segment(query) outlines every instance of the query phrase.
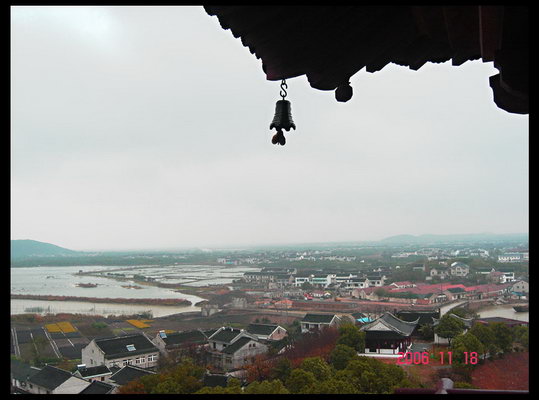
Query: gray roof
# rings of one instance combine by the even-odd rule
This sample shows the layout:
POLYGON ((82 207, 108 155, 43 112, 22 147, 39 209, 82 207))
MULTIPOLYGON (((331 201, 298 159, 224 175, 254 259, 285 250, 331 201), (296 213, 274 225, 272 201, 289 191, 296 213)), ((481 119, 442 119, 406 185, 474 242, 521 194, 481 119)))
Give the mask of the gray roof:
POLYGON ((30 377, 34 375, 41 370, 37 368, 33 367, 26 363, 19 360, 12 359, 10 365, 10 370, 11 376, 19 381, 26 381, 30 377))
POLYGON ((132 335, 128 335, 110 338, 96 339, 95 340, 96 345, 105 353, 106 358, 115 358, 127 355, 135 355, 144 354, 150 352, 159 352, 158 348, 145 336, 142 334, 134 334, 132 335), (132 344, 135 348, 134 352, 127 350, 127 346, 132 344))
POLYGON ((269 335, 278 328, 278 325, 270 324, 250 324, 247 329, 248 332, 255 335, 269 335))
POLYGON ((165 343, 167 347, 170 346, 179 346, 192 343, 197 344, 207 343, 207 338, 204 333, 198 330, 193 330, 191 331, 179 332, 167 334, 165 338, 162 338, 165 343))
POLYGON ((126 365, 110 377, 110 380, 114 382, 119 385, 123 385, 128 383, 134 380, 146 375, 153 374, 153 372, 141 369, 141 368, 134 367, 130 365, 126 365))
POLYGON ((94 376, 107 374, 111 374, 111 372, 109 368, 105 365, 98 365, 100 366, 96 366, 83 368, 78 369, 78 373, 79 372, 81 376, 85 378, 94 376))
POLYGON ((49 390, 53 390, 59 386, 73 376, 70 372, 48 365, 47 365, 39 371, 28 379, 28 381, 34 384, 49 390))
POLYGON ((333 314, 313 314, 309 313, 305 315, 301 321, 301 322, 316 323, 329 323, 334 319, 332 318, 337 317, 333 314))
MULTIPOLYGON (((470 328, 471 327, 473 323, 473 319, 472 318, 468 319, 463 318, 455 314, 451 313, 449 314, 451 316, 463 322, 466 328, 470 328)), ((439 323, 440 319, 437 319, 433 317, 432 319, 433 321, 433 326, 437 326, 439 323)))
POLYGON ((404 336, 408 336, 412 333, 419 321, 419 318, 412 322, 405 321, 398 318, 391 313, 387 312, 379 318, 373 322, 362 327, 361 330, 368 331, 373 331, 370 327, 373 327, 380 322, 388 328, 404 336))
POLYGON ((249 337, 241 337, 236 341, 232 344, 223 349, 223 353, 229 354, 233 354, 238 350, 240 349, 249 342, 253 339, 249 337))
POLYGON ((229 327, 225 327, 219 331, 217 331, 208 338, 213 341, 218 341, 226 343, 231 343, 237 336, 241 334, 241 330, 239 329, 229 327))
POLYGON ((110 384, 98 381, 94 381, 82 391, 78 394, 108 394, 116 387, 110 384))
POLYGON ((208 374, 208 373, 204 375, 203 380, 203 385, 209 387, 214 387, 219 386, 226 387, 229 379, 229 375, 217 374, 208 374))

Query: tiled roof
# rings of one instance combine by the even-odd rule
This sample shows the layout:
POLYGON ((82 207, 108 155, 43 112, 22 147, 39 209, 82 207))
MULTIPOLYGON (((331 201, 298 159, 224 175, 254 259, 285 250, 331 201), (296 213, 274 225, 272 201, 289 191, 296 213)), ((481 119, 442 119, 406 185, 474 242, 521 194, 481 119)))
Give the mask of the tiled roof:
POLYGON ((181 332, 166 334, 166 338, 162 338, 166 345, 167 346, 175 346, 192 343, 199 344, 207 342, 207 337, 201 331, 197 330, 190 331, 181 332))
POLYGON ((105 354, 106 358, 116 358, 125 355, 135 355, 144 354, 150 352, 159 352, 158 348, 147 338, 141 334, 135 334, 131 335, 128 335, 111 338, 95 339, 96 344, 105 354), (136 350, 131 351, 127 350, 127 346, 133 344, 136 350))
POLYGON ((35 368, 24 362, 15 359, 11 359, 10 366, 10 372, 12 377, 20 381, 26 381, 30 377, 34 375, 41 370, 35 368))
POLYGON ((116 387, 114 386, 104 382, 96 381, 94 381, 81 392, 78 394, 108 394, 116 387))
POLYGON ((138 378, 146 375, 153 374, 153 372, 139 368, 130 365, 126 365, 110 377, 110 380, 114 382, 119 385, 123 385, 128 383, 138 378))
POLYGON ((301 321, 301 322, 314 323, 330 323, 336 315, 332 314, 311 314, 309 313, 305 315, 301 321))
POLYGON ((266 324, 250 324, 247 329, 248 332, 257 335, 270 335, 276 328, 277 330, 278 325, 266 324))
POLYGON ((70 372, 51 366, 47 365, 38 372, 32 376, 30 378, 28 381, 34 384, 49 390, 53 390, 59 386, 73 376, 70 372))
POLYGON ((213 341, 218 341, 226 343, 231 343, 237 336, 241 334, 241 330, 239 329, 229 327, 225 327, 216 332, 208 338, 213 341))
POLYGON ((111 372, 109 368, 105 365, 100 365, 98 366, 88 367, 79 369, 78 371, 81 375, 82 377, 86 378, 94 376, 107 374, 111 374, 111 372))
POLYGON ((417 324, 420 318, 412 322, 405 321, 395 317, 391 312, 387 312, 379 318, 373 322, 369 324, 362 327, 361 330, 368 331, 374 331, 370 328, 375 328, 376 324, 381 323, 388 328, 402 335, 407 336, 411 335, 417 324))
POLYGON ((249 337, 241 337, 232 344, 223 349, 223 353, 229 354, 233 354, 240 349, 245 345, 252 340, 254 340, 249 337))
POLYGON ((217 386, 226 387, 229 379, 229 375, 217 374, 205 374, 203 378, 203 385, 206 387, 215 387, 217 386))

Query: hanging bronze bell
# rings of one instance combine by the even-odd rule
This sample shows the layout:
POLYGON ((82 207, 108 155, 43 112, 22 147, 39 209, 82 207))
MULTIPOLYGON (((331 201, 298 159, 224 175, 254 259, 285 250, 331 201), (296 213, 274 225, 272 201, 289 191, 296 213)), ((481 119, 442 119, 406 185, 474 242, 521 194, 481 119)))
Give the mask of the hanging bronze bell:
POLYGON ((291 128, 296 129, 296 127, 292 119, 291 110, 291 103, 287 100, 279 100, 276 104, 276 108, 274 118, 270 125, 270 129, 275 127, 278 131, 283 129, 287 131, 291 128))
POLYGON ((283 129, 289 131, 292 127, 295 131, 296 127, 292 119, 291 110, 291 103, 285 99, 287 94, 286 89, 288 86, 284 78, 281 83, 281 88, 280 95, 283 99, 278 101, 277 100, 275 113, 274 118, 270 126, 270 130, 276 128, 277 132, 272 138, 272 143, 275 144, 285 145, 286 141, 283 133, 283 129))

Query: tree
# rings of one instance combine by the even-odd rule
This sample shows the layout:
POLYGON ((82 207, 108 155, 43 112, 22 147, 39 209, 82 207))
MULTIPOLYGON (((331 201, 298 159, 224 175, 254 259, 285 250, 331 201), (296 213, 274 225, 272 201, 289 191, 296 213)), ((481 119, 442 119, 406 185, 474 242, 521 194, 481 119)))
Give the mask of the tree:
POLYGON ((292 370, 292 364, 288 358, 282 357, 275 363, 270 375, 272 379, 278 379, 284 382, 289 377, 292 370))
POLYGON ((510 352, 512 347, 513 337, 511 330, 508 326, 501 322, 491 323, 490 325, 495 337, 495 344, 501 351, 505 353, 510 352))
POLYGON ((247 394, 289 394, 289 391, 283 384, 280 380, 276 379, 277 380, 265 380, 261 382, 256 382, 258 381, 253 382, 246 387, 244 393, 247 394))
POLYGON ((195 392, 195 394, 241 394, 243 393, 240 382, 237 378, 231 378, 228 382, 226 387, 217 386, 213 387, 204 387, 195 392))
POLYGON ((332 372, 330 367, 324 360, 319 357, 311 357, 309 358, 305 358, 302 362, 300 366, 301 369, 307 372, 311 372, 314 376, 317 381, 323 381, 331 377, 332 372))
POLYGON ((483 347, 483 358, 485 358, 488 352, 492 357, 497 353, 498 349, 496 345, 496 340, 495 335, 493 331, 490 326, 485 324, 479 323, 475 323, 468 332, 474 335, 481 343, 483 347))
POLYGON ((449 345, 451 345, 451 340, 456 336, 460 334, 464 331, 465 327, 463 322, 457 318, 451 316, 451 314, 446 314, 441 317, 437 326, 435 327, 434 332, 439 336, 448 339, 449 345))
POLYGON ((355 394, 359 393, 357 389, 349 382, 332 378, 331 378, 322 382, 316 382, 313 386, 304 387, 300 393, 303 394, 355 394))
POLYGON ((345 369, 337 372, 336 377, 338 379, 347 381, 353 384, 359 393, 392 393, 395 387, 401 386, 404 382, 406 376, 404 371, 397 365, 383 363, 375 359, 367 357, 359 357, 357 359, 350 361, 345 369))
POLYGON ((316 382, 316 378, 312 372, 308 372, 302 369, 297 368, 293 370, 288 378, 285 383, 286 387, 290 392, 295 394, 300 393, 303 388, 307 386, 312 386, 316 382))
POLYGON ((349 361, 358 357, 355 349, 349 346, 342 344, 337 344, 332 352, 330 356, 330 361, 334 368, 340 370, 344 369, 348 365, 349 361))
POLYGON ((462 368, 468 370, 472 369, 477 364, 479 355, 484 353, 484 349, 479 339, 469 332, 465 334, 460 334, 455 337, 451 346, 453 363, 462 368))
POLYGON ((429 340, 433 339, 434 335, 434 330, 432 324, 430 324, 426 323, 426 324, 421 325, 418 331, 421 335, 421 338, 425 340, 429 340))
POLYGON ((527 350, 529 349, 529 328, 526 326, 521 326, 523 325, 519 326, 516 326, 512 328, 513 338, 514 341, 520 344, 527 350))
POLYGON ((349 323, 344 323, 339 328, 339 337, 336 343, 345 345, 350 347, 354 349, 359 352, 364 352, 365 348, 365 332, 360 331, 358 327, 353 324, 349 323))

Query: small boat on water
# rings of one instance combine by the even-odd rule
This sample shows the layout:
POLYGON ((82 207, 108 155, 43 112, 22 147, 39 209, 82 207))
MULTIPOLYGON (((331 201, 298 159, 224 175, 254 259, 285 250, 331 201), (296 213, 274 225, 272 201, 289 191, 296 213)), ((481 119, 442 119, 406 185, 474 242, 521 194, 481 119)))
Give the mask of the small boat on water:
POLYGON ((528 312, 529 310, 529 305, 527 304, 525 305, 517 305, 513 306, 513 309, 517 312, 528 312))

